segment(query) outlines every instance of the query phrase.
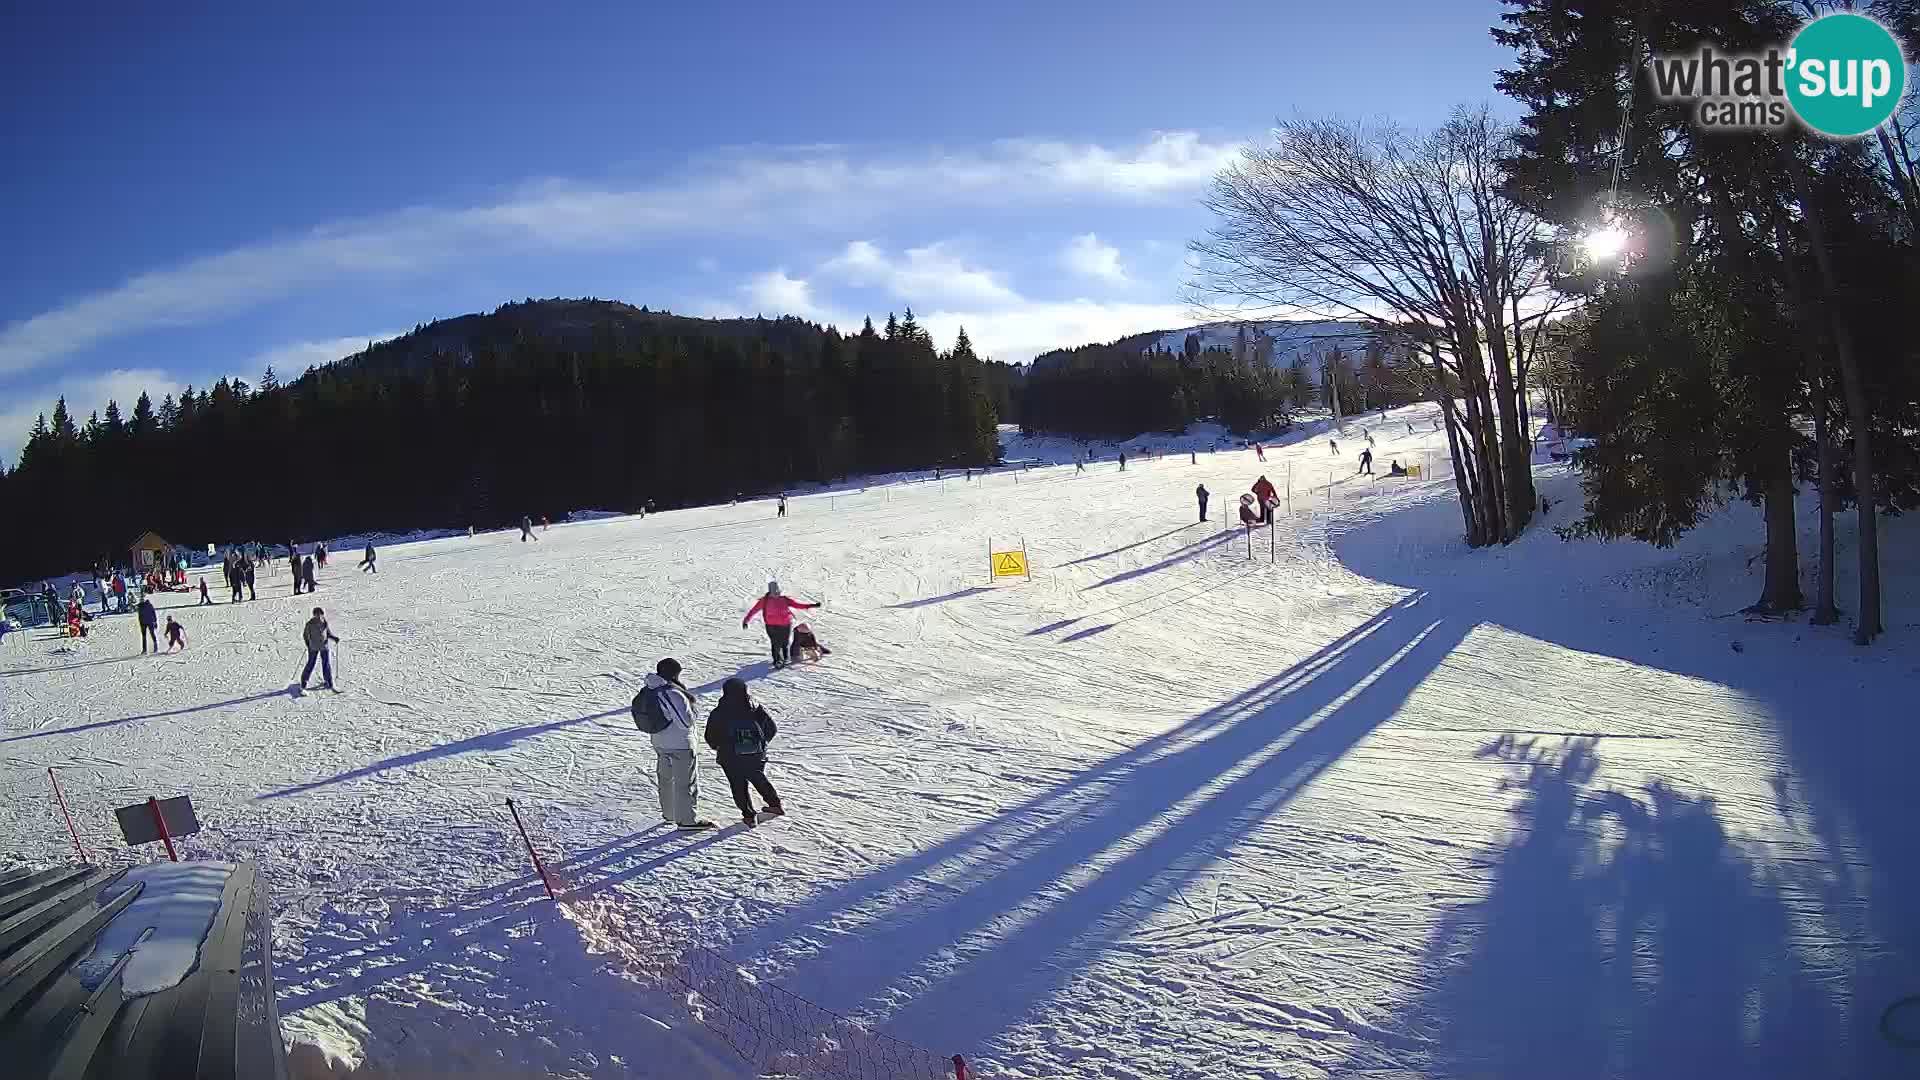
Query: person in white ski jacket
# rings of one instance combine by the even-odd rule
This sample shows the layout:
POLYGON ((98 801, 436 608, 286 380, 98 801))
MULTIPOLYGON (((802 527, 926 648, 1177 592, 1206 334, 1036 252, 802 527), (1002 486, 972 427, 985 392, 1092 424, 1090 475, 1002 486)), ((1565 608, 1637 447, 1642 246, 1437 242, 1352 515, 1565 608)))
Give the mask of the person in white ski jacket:
POLYGON ((683 829, 713 828, 713 822, 697 818, 698 793, 693 733, 695 718, 692 695, 679 680, 681 665, 671 657, 658 662, 655 674, 646 675, 643 692, 655 698, 667 722, 663 730, 649 734, 656 753, 656 778, 662 820, 683 829))

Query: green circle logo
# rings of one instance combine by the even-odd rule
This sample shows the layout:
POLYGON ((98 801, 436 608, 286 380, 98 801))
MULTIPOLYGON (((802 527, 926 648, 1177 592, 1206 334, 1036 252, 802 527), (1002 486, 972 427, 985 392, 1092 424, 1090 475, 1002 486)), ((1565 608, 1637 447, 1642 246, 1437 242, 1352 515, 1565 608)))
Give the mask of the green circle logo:
POLYGON ((1906 89, 1906 63, 1898 40, 1884 27, 1869 17, 1850 13, 1835 13, 1806 23, 1792 40, 1787 89, 1788 100, 1801 121, 1817 132, 1837 138, 1855 138, 1871 132, 1891 116, 1906 89))

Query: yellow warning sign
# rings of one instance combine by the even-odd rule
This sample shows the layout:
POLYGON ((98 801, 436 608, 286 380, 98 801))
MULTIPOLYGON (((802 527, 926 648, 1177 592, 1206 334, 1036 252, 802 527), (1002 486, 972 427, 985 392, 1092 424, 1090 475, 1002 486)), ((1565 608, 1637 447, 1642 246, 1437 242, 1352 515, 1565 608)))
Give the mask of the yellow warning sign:
POLYGON ((1029 576, 1027 556, 1025 551, 991 552, 992 577, 996 578, 1029 576))

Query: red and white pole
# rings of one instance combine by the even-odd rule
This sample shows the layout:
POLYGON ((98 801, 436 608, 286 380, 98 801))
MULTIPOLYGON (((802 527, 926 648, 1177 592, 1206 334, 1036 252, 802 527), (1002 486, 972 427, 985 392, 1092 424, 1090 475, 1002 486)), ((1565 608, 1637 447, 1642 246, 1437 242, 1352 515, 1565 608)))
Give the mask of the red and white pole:
POLYGON ((158 831, 171 861, 178 862, 179 860, 162 812, 156 797, 150 796, 148 800, 148 806, 155 822, 158 831))
POLYGON ((961 1055, 954 1055, 952 1061, 954 1068, 956 1080, 968 1080, 968 1072, 967 1065, 964 1059, 961 1055))
POLYGON ((513 800, 509 797, 506 801, 520 835, 529 853, 534 866, 550 899, 558 902, 550 879, 539 856, 530 841, 513 800))
POLYGON ((47 772, 59 805, 74 844, 82 862, 91 865, 90 857, 79 837, 53 768, 49 767, 47 772))

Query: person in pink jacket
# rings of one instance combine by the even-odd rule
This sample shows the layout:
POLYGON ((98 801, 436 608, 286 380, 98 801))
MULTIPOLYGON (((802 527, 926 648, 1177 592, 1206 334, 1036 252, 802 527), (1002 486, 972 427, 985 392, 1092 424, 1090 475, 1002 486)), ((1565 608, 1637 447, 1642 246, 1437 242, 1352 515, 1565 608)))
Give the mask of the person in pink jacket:
POLYGON ((789 664, 789 642, 794 619, 793 610, 813 610, 821 605, 801 602, 784 596, 778 581, 769 581, 765 595, 757 600, 742 620, 742 628, 748 626, 756 614, 762 616, 770 643, 773 666, 778 669, 789 664))

